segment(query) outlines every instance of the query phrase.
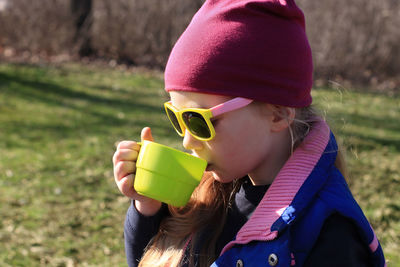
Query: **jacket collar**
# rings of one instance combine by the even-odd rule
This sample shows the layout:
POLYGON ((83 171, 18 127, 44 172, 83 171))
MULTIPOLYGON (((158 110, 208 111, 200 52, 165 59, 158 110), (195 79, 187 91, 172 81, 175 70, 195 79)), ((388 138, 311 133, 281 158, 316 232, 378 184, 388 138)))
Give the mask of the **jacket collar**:
MULTIPOLYGON (((292 214, 296 211, 291 205, 295 197, 319 161, 321 157, 328 148, 327 146, 330 139, 330 130, 326 122, 321 120, 314 124, 313 128, 298 148, 294 152, 280 171, 251 217, 243 226, 236 235, 236 239, 228 243, 222 250, 221 255, 227 250, 236 244, 245 244, 254 240, 266 241, 275 239, 278 234, 278 230, 274 223, 283 221, 288 225, 293 218, 292 214)), ((336 157, 336 154, 330 154, 331 160, 336 157)), ((320 184, 324 183, 321 180, 320 184)))

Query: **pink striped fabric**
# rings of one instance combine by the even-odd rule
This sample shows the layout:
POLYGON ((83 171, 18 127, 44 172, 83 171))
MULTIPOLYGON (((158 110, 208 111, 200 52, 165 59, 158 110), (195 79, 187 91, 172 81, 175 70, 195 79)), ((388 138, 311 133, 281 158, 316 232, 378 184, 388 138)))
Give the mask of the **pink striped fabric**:
POLYGON ((280 217, 283 212, 291 203, 294 197, 315 166, 322 154, 329 140, 330 130, 325 121, 320 121, 314 125, 313 129, 307 136, 301 145, 295 151, 281 170, 270 187, 251 217, 242 228, 238 232, 236 240, 230 242, 222 250, 221 255, 236 244, 245 244, 253 240, 266 241, 276 239, 278 232, 269 230, 273 223, 280 217))

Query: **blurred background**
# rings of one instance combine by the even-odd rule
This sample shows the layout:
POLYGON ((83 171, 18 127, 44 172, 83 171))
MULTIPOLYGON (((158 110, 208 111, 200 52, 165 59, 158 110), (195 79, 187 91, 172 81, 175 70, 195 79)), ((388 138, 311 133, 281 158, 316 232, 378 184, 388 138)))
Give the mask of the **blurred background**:
MULTIPOLYGON (((143 127, 150 126, 156 141, 182 149, 181 140, 174 131, 164 113, 162 103, 169 98, 163 89, 163 68, 173 45, 203 1, 194 0, 0 0, 0 266, 126 266, 123 239, 123 222, 130 201, 119 193, 114 182, 111 159, 119 140, 138 140, 143 127)), ((315 67, 313 97, 315 105, 323 112, 345 150, 350 174, 347 180, 353 193, 375 230, 384 249, 389 266, 400 266, 400 96, 400 0, 335 0, 298 0, 297 4, 304 10, 315 67)))
MULTIPOLYGON (((0 55, 4 58, 17 58, 24 61, 62 61, 82 59, 82 58, 112 60, 118 64, 141 65, 152 67, 163 68, 173 44, 184 29, 197 9, 201 6, 203 0, 118 0, 114 1, 100 0, 38 0, 34 1, 24 0, 0 0, 0 55)), ((306 15, 307 31, 314 54, 315 68, 315 78, 319 85, 328 81, 340 82, 344 81, 371 86, 374 91, 393 91, 399 87, 400 53, 399 45, 400 35, 400 5, 398 0, 350 0, 327 1, 298 0, 297 2, 306 15)))

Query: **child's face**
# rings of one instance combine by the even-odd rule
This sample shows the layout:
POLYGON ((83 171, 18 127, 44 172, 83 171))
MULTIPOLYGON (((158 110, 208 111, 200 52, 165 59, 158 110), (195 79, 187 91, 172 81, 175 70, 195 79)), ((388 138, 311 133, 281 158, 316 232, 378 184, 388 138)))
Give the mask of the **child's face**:
MULTIPOLYGON (((210 141, 200 141, 196 139, 186 130, 183 141, 183 145, 186 149, 191 150, 194 155, 204 159, 208 161, 207 171, 210 171, 215 179, 221 182, 230 182, 235 179, 243 177, 248 173, 254 184, 266 184, 273 181, 264 181, 271 178, 276 174, 267 174, 272 171, 267 165, 275 162, 277 155, 274 150, 281 147, 277 144, 282 141, 277 137, 273 127, 272 106, 266 104, 264 105, 252 104, 243 108, 223 114, 215 118, 213 122, 216 134, 215 138, 210 141)), ((210 108, 231 99, 230 97, 196 93, 172 91, 170 94, 172 103, 177 109, 190 108, 210 108)))

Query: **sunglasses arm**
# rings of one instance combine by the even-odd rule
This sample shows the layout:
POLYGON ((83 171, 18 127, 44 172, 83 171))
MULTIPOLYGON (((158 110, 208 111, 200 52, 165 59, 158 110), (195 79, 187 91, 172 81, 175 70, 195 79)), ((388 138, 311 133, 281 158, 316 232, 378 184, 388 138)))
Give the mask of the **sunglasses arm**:
POLYGON ((215 117, 224 113, 229 112, 234 110, 239 109, 248 105, 254 101, 251 99, 250 99, 238 97, 218 105, 210 109, 212 113, 213 117, 215 117))

